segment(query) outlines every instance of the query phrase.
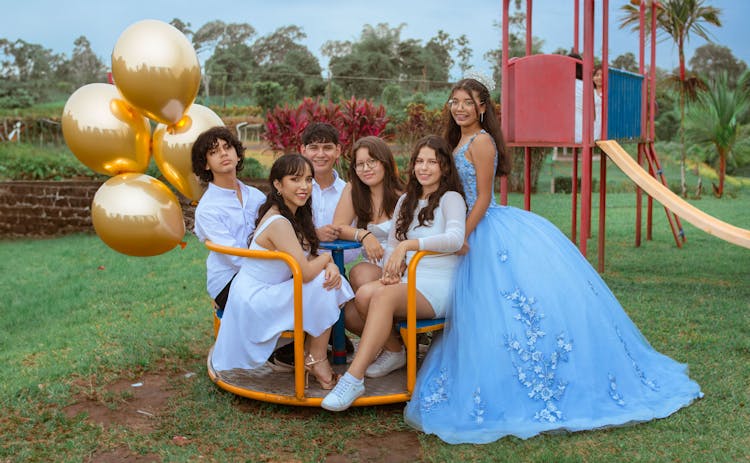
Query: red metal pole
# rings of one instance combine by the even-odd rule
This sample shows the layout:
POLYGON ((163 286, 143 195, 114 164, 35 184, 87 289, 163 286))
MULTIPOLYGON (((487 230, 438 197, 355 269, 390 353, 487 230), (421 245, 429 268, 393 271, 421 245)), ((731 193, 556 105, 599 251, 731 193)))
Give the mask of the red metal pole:
POLYGON ((573 53, 579 54, 579 19, 580 15, 579 6, 579 0, 573 0, 574 4, 574 28, 573 53))
POLYGON ((603 0, 602 35, 602 100, 600 120, 601 126, 601 139, 608 139, 607 133, 608 121, 608 44, 609 40, 608 27, 609 16, 608 12, 609 6, 609 0, 603 0))
MULTIPOLYGON (((503 0, 502 33, 502 42, 501 71, 503 76, 508 76, 508 71, 509 31, 508 33, 509 23, 508 11, 510 0, 503 0)), ((509 108, 508 110, 509 94, 508 79, 503 78, 501 85, 501 125, 503 133, 508 137, 509 131, 509 108)), ((502 205, 507 205, 508 201, 507 196, 508 192, 507 175, 500 178, 500 193, 501 199, 500 201, 502 205)))
MULTIPOLYGON (((645 2, 641 2, 639 12, 639 73, 645 76, 645 66, 644 62, 645 58, 645 7, 645 2)), ((636 215, 635 246, 639 247, 641 243, 642 215, 642 191, 636 184, 636 215)), ((643 141, 638 143, 637 158, 638 165, 642 165, 643 159, 643 141)), ((642 128, 641 137, 645 138, 643 123, 645 122, 645 104, 642 104, 642 110, 641 114, 642 128)), ((644 85, 642 91, 641 100, 645 103, 645 96, 646 86, 644 85)))
MULTIPOLYGON (((601 124, 601 139, 607 139, 607 116, 608 100, 607 96, 608 86, 608 10, 608 0, 603 0, 602 10, 602 96, 601 113, 595 123, 601 124)), ((600 154, 599 211, 598 238, 598 269, 600 273, 604 272, 605 264, 606 218, 607 163, 605 155, 600 154)))
MULTIPOLYGON (((653 209, 653 198, 649 195, 647 196, 646 221, 646 241, 652 241, 653 209)), ((656 173, 653 166, 652 162, 648 161, 649 156, 647 154, 648 170, 649 174, 656 178, 656 173)), ((669 212, 666 213, 669 219, 669 212)), ((648 145, 643 145, 646 150, 646 146, 648 145)))
POLYGON ((531 209, 531 203, 530 199, 531 191, 531 160, 530 147, 526 146, 524 149, 524 206, 525 210, 530 211, 531 209))
POLYGON ((604 272, 605 256, 605 228, 606 216, 605 212, 606 206, 606 178, 607 174, 606 169, 606 155, 600 155, 600 178, 599 209, 600 207, 599 222, 598 249, 598 269, 600 273, 604 272))
POLYGON ((532 54, 532 45, 533 41, 532 28, 532 0, 527 0, 526 5, 527 6, 526 11, 526 54, 527 56, 532 54))
POLYGON ((581 239, 579 243, 579 249, 585 257, 587 253, 587 239, 591 236, 592 186, 592 148, 591 144, 593 123, 593 87, 592 80, 593 58, 594 22, 594 0, 586 0, 584 4, 584 44, 583 67, 583 112, 582 143, 583 167, 581 190, 581 239))
POLYGON ((572 198, 571 217, 572 215, 571 224, 572 229, 571 232, 571 238, 574 243, 577 241, 577 220, 578 184, 578 148, 573 147, 572 150, 573 159, 572 170, 572 181, 571 190, 572 198))
MULTIPOLYGON (((530 212, 531 208, 530 194, 531 196, 531 160, 530 149, 527 145, 524 149, 524 209, 530 212)), ((533 41, 532 28, 532 0, 528 0, 526 3, 526 45, 525 50, 526 56, 532 55, 532 45, 533 41)))
MULTIPOLYGON (((642 196, 641 191, 636 185, 636 212, 635 245, 638 248, 641 244, 642 206, 642 196)), ((637 156, 637 161, 639 166, 641 166, 643 161, 643 143, 638 143, 637 156)))

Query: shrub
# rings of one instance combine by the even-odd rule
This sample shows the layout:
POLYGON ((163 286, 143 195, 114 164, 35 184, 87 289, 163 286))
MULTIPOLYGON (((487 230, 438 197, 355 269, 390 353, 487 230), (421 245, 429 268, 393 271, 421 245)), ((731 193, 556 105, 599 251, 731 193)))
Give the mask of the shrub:
POLYGON ((424 103, 408 103, 406 111, 406 119, 398 125, 396 131, 396 139, 399 144, 408 150, 419 138, 429 134, 441 135, 443 127, 443 109, 428 110, 424 103))
POLYGON ((381 136, 385 129, 389 120, 383 105, 375 105, 367 99, 358 100, 353 97, 346 101, 342 101, 340 113, 339 124, 335 124, 339 130, 341 146, 344 157, 347 161, 352 157, 351 149, 355 141, 362 137, 369 136, 381 136))
POLYGON ((283 108, 278 106, 271 111, 267 112, 262 138, 268 142, 272 150, 279 152, 296 151, 301 144, 300 136, 305 127, 312 121, 323 122, 328 122, 340 129, 338 121, 340 117, 338 106, 329 101, 325 104, 321 104, 319 99, 304 98, 300 105, 294 108, 285 103, 283 108))
POLYGON ((263 116, 263 110, 260 106, 244 105, 237 105, 225 106, 211 105, 208 107, 223 119, 228 118, 257 118, 263 116))
POLYGON ((238 177, 253 179, 263 179, 267 178, 270 170, 263 166, 257 159, 250 157, 246 156, 244 162, 243 166, 243 170, 239 173, 238 177))
MULTIPOLYGON (((15 180, 64 180, 85 178, 103 180, 107 180, 108 176, 99 174, 90 169, 78 160, 72 152, 65 146, 51 145, 39 146, 29 143, 7 143, 0 143, 0 181, 15 180)), ((166 181, 152 159, 145 173, 166 183, 166 181)))
POLYGON ((342 150, 346 159, 354 141, 361 137, 371 135, 381 135, 387 125, 388 119, 385 114, 385 108, 381 105, 376 106, 367 100, 358 100, 353 97, 349 100, 343 101, 339 104, 335 104, 330 101, 323 103, 318 99, 305 98, 297 108, 291 107, 287 104, 282 108, 278 106, 267 113, 263 136, 273 150, 279 152, 296 151, 301 144, 300 136, 305 127, 311 122, 328 122, 338 129, 342 150))
MULTIPOLYGON (((561 177, 554 177, 554 192, 557 193, 572 194, 572 178, 569 176, 563 176, 561 177)), ((597 179, 592 179, 592 192, 598 192, 598 183, 597 179)), ((579 177, 577 180, 577 194, 580 194, 581 190, 581 180, 579 177)))
POLYGON ((0 90, 0 108, 10 109, 27 108, 31 107, 34 102, 34 98, 26 89, 20 88, 13 91, 4 92, 0 90))
POLYGON ((7 143, 0 143, 0 180, 59 180, 79 177, 106 178, 97 174, 84 165, 65 147, 49 147, 41 148, 29 143, 7 143))
POLYGON ((383 102, 387 107, 391 107, 396 108, 402 106, 402 91, 401 87, 397 84, 387 84, 383 89, 381 94, 381 98, 383 102))
POLYGON ((285 98, 285 92, 283 87, 276 82, 268 81, 261 81, 253 84, 252 89, 252 93, 256 103, 265 110, 269 110, 278 105, 285 98))

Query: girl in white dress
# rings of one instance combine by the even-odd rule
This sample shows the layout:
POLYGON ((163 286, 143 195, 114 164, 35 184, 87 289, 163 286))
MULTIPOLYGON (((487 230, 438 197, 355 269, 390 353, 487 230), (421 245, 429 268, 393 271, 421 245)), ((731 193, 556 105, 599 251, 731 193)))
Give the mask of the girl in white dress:
MULTIPOLYGON (((311 162, 299 154, 288 154, 277 159, 272 166, 269 178, 271 189, 264 204, 260 207, 255 231, 249 249, 280 251, 290 254, 300 264, 303 281, 303 328, 308 335, 305 345, 305 370, 313 374, 323 389, 332 389, 337 379, 327 360, 327 347, 332 325, 338 320, 340 305, 353 298, 353 293, 347 282, 341 278, 338 267, 334 264, 330 253, 317 254, 319 243, 312 220, 311 197, 313 173, 311 162)), ((259 259, 244 259, 241 269, 233 281, 212 357, 213 367, 218 371, 236 368, 253 369, 262 366, 271 354, 282 332, 293 328, 293 282, 290 270, 284 261, 259 259)))
POLYGON ((373 377, 383 376, 405 365, 405 353, 400 340, 393 332, 394 317, 406 317, 407 289, 405 271, 410 259, 417 250, 429 250, 447 254, 424 257, 417 270, 417 294, 416 309, 418 318, 438 318, 443 316, 451 299, 453 274, 459 260, 453 253, 461 248, 464 239, 466 206, 459 177, 451 156, 451 150, 444 140, 436 136, 429 136, 418 141, 411 157, 409 171, 410 175, 405 194, 399 200, 394 213, 395 223, 390 232, 381 280, 368 283, 358 290, 355 304, 361 315, 366 321, 359 346, 350 367, 334 389, 323 399, 322 408, 338 412, 349 407, 355 399, 364 393, 364 376, 373 377))
MULTIPOLYGON (((349 167, 349 182, 344 189, 334 215, 333 224, 339 228, 341 239, 358 241, 362 243, 364 260, 353 267, 349 272, 349 281, 355 293, 362 285, 381 278, 384 253, 395 207, 405 186, 399 177, 394 157, 388 145, 380 138, 373 136, 368 136, 358 139, 353 147, 354 156, 349 167)), ((360 316, 353 303, 348 303, 345 309, 345 324, 347 329, 360 336, 364 327, 364 319, 360 316)))
POLYGON ((602 95, 603 91, 602 72, 602 65, 595 65, 592 79, 594 87, 594 103, 595 109, 594 116, 595 114, 594 129, 594 140, 601 140, 601 133, 603 116, 602 111, 602 95))

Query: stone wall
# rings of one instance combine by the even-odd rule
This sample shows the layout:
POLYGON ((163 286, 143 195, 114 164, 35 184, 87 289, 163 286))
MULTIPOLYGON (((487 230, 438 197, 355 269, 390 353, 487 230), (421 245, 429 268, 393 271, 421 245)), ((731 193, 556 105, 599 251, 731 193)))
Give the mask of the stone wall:
MULTIPOLYGON (((83 232, 94 232, 90 208, 94 195, 103 182, 99 181, 9 181, 0 183, 0 238, 29 237, 50 237, 83 232)), ((194 207, 182 195, 176 194, 180 200, 186 225, 186 232, 192 232, 194 218, 194 207)), ((267 190, 267 180, 250 180, 244 179, 245 183, 255 186, 263 191, 267 190)))

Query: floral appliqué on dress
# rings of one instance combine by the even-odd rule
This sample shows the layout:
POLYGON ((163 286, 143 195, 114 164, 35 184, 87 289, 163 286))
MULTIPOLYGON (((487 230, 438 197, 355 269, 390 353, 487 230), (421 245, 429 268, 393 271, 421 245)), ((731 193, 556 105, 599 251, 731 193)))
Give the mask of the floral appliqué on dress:
POLYGON ((566 390, 567 382, 558 380, 556 376, 557 367, 559 362, 568 360, 568 355, 573 349, 572 342, 566 340, 564 332, 558 335, 555 349, 550 353, 545 353, 539 350, 536 345, 538 340, 547 334, 541 329, 541 319, 545 316, 533 307, 537 300, 528 297, 518 289, 511 293, 502 294, 518 311, 514 318, 524 326, 526 340, 524 342, 511 335, 506 336, 505 346, 510 351, 515 354, 513 364, 516 370, 516 377, 521 384, 528 389, 528 397, 543 403, 544 407, 535 414, 534 418, 539 421, 555 422, 563 419, 563 414, 556 406, 554 402, 560 400, 566 390))
POLYGON ((481 397, 481 392, 478 386, 473 395, 474 409, 471 414, 474 420, 478 424, 482 424, 484 420, 484 411, 485 404, 481 397))
POLYGON ((447 389, 448 380, 447 369, 441 368, 439 376, 433 379, 433 380, 422 394, 420 394, 420 409, 424 412, 429 412, 438 405, 448 400, 447 389))

